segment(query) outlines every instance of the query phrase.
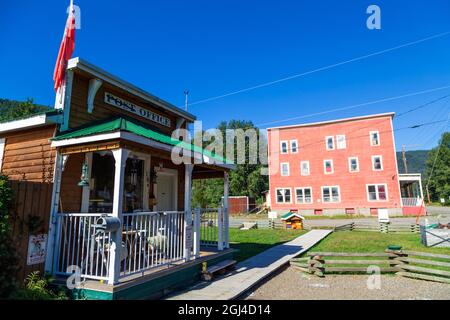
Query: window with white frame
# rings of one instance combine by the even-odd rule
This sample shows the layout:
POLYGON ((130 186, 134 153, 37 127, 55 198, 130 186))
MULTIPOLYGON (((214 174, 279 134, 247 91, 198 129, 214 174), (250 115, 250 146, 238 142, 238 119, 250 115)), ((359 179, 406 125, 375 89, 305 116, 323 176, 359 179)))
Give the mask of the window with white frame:
POLYGON ((383 167, 382 156, 378 156, 378 155, 376 156, 372 156, 372 166, 374 171, 379 171, 383 170, 383 167))
POLYGON ((379 146, 380 144, 380 140, 379 131, 371 131, 370 134, 370 145, 373 146, 379 146))
POLYGON ((5 138, 0 138, 0 171, 1 171, 3 159, 4 154, 5 142, 5 138))
POLYGON ((287 163, 283 163, 279 164, 281 165, 281 176, 289 176, 289 163, 285 162, 287 163))
POLYGON ((329 150, 333 150, 335 149, 334 142, 334 136, 328 136, 325 138, 326 142, 326 149, 329 150))
POLYGON ((349 167, 349 172, 359 172, 359 161, 358 157, 349 157, 348 161, 349 167))
POLYGON ((291 153, 298 153, 298 144, 297 140, 292 140, 290 141, 291 145, 291 153))
POLYGON ((276 202, 279 203, 291 203, 291 189, 289 188, 279 188, 277 189, 276 190, 276 202))
POLYGON ((286 141, 281 141, 280 144, 281 154, 287 154, 288 152, 288 142, 286 141))
POLYGON ((346 149, 346 139, 345 135, 336 135, 336 139, 337 149, 346 149))
POLYGON ((304 176, 310 175, 310 168, 309 161, 301 161, 301 175, 304 176))
POLYGON ((296 188, 296 202, 301 204, 312 203, 312 190, 310 187, 306 187, 304 188, 296 188))
POLYGON ((332 174, 334 171, 333 164, 333 160, 324 160, 324 173, 327 174, 332 174))
POLYGON ((323 186, 322 189, 322 201, 325 203, 331 203, 340 202, 340 190, 339 186, 323 186))
POLYGON ((368 201, 386 201, 387 199, 387 185, 385 184, 369 184, 371 185, 367 185, 367 191, 368 201))

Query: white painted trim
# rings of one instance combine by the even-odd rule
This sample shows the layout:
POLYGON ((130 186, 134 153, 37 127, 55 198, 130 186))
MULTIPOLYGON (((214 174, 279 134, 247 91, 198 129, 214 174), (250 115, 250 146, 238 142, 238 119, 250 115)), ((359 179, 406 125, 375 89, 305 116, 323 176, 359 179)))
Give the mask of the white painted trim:
POLYGON ((297 204, 304 205, 313 204, 314 202, 314 200, 312 188, 311 186, 308 186, 304 187, 295 187, 295 203, 297 204), (301 190, 299 189, 303 190, 303 197, 305 200, 305 195, 304 190, 306 189, 310 189, 311 197, 311 201, 309 202, 304 202, 302 203, 297 201, 297 190, 301 190))
POLYGON ((280 154, 288 154, 289 152, 289 144, 287 140, 281 140, 280 143, 280 154), (286 152, 283 152, 283 144, 286 144, 286 152))
POLYGON ((289 176, 290 176, 290 169, 289 162, 281 162, 280 165, 280 175, 284 177, 289 176), (283 174, 283 165, 287 165, 287 174, 283 174))
POLYGON ((153 95, 146 91, 135 86, 130 83, 119 78, 113 75, 98 67, 93 65, 88 62, 83 60, 78 57, 76 57, 69 60, 68 63, 67 69, 71 70, 76 68, 84 71, 102 80, 120 88, 146 101, 154 104, 160 107, 176 114, 185 118, 190 121, 194 121, 197 119, 194 115, 187 112, 168 102, 153 95))
POLYGON ((384 169, 383 159, 382 155, 373 155, 371 156, 372 162, 372 170, 375 171, 383 171, 384 169), (376 158, 379 157, 380 159, 381 169, 375 169, 374 165, 375 161, 374 163, 375 158, 376 158))
POLYGON ((281 187, 279 188, 275 188, 275 202, 278 204, 291 204, 293 203, 292 199, 293 200, 292 188, 281 187), (285 199, 285 194, 283 194, 283 198, 284 202, 279 202, 278 199, 277 191, 279 190, 290 190, 291 198, 289 202, 286 202, 285 199))
POLYGON ((100 79, 94 78, 89 80, 89 85, 87 103, 87 111, 88 113, 92 113, 94 108, 94 102, 96 94, 103 83, 100 79))
POLYGON ((326 203, 340 203, 341 201, 341 195, 340 186, 338 185, 334 185, 332 186, 321 186, 322 195, 321 199, 322 197, 322 203, 328 204, 326 203), (330 193, 330 197, 332 200, 332 188, 338 188, 339 198, 339 200, 337 201, 333 201, 325 202, 324 199, 324 188, 329 188, 330 193))
POLYGON ((303 127, 322 125, 335 123, 351 121, 366 120, 366 119, 377 118, 386 116, 390 116, 392 118, 395 114, 395 112, 387 112, 389 113, 385 113, 369 115, 354 117, 338 119, 334 120, 330 120, 319 122, 300 124, 283 126, 273 127, 267 128, 267 130, 281 129, 285 129, 303 127))
POLYGON ((342 150, 347 148, 346 139, 346 138, 345 134, 338 134, 340 135, 336 135, 336 149, 338 150, 342 150), (343 137, 343 142, 344 146, 343 147, 339 147, 339 141, 338 137, 343 137))
POLYGON ((336 149, 335 140, 334 136, 326 136, 325 139, 326 150, 329 151, 335 150, 336 149), (331 138, 333 143, 333 144, 332 148, 329 148, 328 143, 328 139, 331 138))
POLYGON ((324 174, 328 175, 330 174, 334 174, 334 166, 333 159, 325 159, 324 161, 323 159, 323 164, 324 174), (326 172, 326 162, 329 162, 327 161, 331 162, 331 172, 326 172))
POLYGON ((360 169, 359 158, 356 156, 350 156, 352 157, 348 157, 348 167, 349 173, 356 173, 360 171, 360 169), (352 171, 351 168, 351 160, 354 160, 352 159, 356 159, 357 166, 357 170, 352 171))
MULTIPOLYGON (((398 163, 396 147, 394 133, 393 122, 391 117, 390 125, 391 129, 391 134, 393 147, 395 163, 395 166, 398 179, 399 179, 398 163)), ((399 202, 398 202, 401 207, 403 207, 403 203, 401 193, 400 183, 398 181, 398 190, 399 202)), ((423 195, 422 198, 423 200, 423 195)))
MULTIPOLYGON (((381 145, 381 138, 378 130, 373 130, 375 131, 370 131, 369 134, 370 146, 377 147, 381 145), (378 144, 373 144, 372 141, 372 136, 375 132, 378 136, 378 144)), ((393 143, 395 143, 394 140, 393 143)))
POLYGON ((39 115, 33 116, 28 118, 9 121, 10 122, 5 122, 0 124, 0 133, 3 133, 16 130, 20 130, 27 129, 40 126, 47 124, 47 119, 48 121, 46 114, 41 114, 39 115))
POLYGON ((366 191, 367 201, 370 202, 388 202, 389 200, 388 188, 386 183, 369 183, 367 184, 366 185, 366 191), (376 194, 377 199, 375 200, 371 200, 370 201, 368 187, 371 186, 375 186, 376 194), (380 186, 381 185, 385 187, 386 198, 385 200, 381 200, 379 199, 378 186, 380 186))
POLYGON ((71 104, 72 87, 73 81, 73 71, 67 69, 66 74, 66 83, 64 86, 64 91, 63 95, 64 103, 61 107, 63 110, 63 120, 61 126, 61 131, 64 131, 69 129, 69 123, 71 104))
POLYGON ((5 138, 0 138, 0 173, 1 171, 3 161, 5 145, 5 138))
POLYGON ((298 141, 297 139, 294 139, 290 140, 290 152, 293 154, 297 154, 298 152, 298 141), (296 150, 294 153, 292 145, 294 141, 296 146, 296 150))
POLYGON ((310 163, 309 160, 305 160, 300 162, 300 172, 301 176, 309 176, 311 173, 310 163), (303 171, 303 164, 306 163, 307 163, 308 167, 308 174, 304 174, 303 171))

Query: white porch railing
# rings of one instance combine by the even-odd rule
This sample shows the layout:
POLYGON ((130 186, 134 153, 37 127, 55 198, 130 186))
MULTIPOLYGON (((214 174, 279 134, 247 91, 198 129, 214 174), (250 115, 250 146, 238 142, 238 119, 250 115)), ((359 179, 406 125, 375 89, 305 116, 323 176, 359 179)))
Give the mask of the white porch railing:
POLYGON ((54 273, 57 274, 67 275, 77 271, 75 268, 79 268, 78 270, 83 277, 93 279, 108 279, 109 261, 109 249, 111 245, 111 233, 97 233, 96 226, 97 219, 101 217, 101 214, 83 213, 63 213, 58 214, 56 248, 54 252, 55 256, 54 273))
POLYGON ((417 197, 417 198, 412 197, 410 198, 402 198, 402 205, 406 207, 414 207, 421 206, 423 201, 422 199, 417 197))
POLYGON ((185 212, 147 212, 123 214, 123 224, 122 228, 124 252, 121 257, 121 276, 124 276, 141 272, 156 267, 171 264, 185 259, 183 246, 185 234, 184 230, 185 212))
MULTIPOLYGON (((197 209, 187 214, 193 214, 193 218, 186 219, 185 212, 181 211, 161 212, 149 212, 127 213, 122 214, 121 227, 117 232, 121 232, 121 244, 117 251, 120 255, 120 259, 116 259, 118 264, 120 260, 119 278, 140 273, 157 267, 166 266, 198 257, 200 252, 200 245, 214 247, 220 250, 227 247, 224 221, 223 208, 217 209, 197 209), (186 226, 186 221, 192 221, 192 226, 186 226), (192 234, 186 235, 186 230, 192 230, 192 234)), ((56 246, 54 252, 54 263, 53 270, 55 274, 68 275, 78 271, 82 278, 111 281, 110 266, 113 260, 111 253, 116 233, 110 232, 105 232, 97 226, 97 221, 106 214, 84 213, 59 213, 57 219, 56 246)))

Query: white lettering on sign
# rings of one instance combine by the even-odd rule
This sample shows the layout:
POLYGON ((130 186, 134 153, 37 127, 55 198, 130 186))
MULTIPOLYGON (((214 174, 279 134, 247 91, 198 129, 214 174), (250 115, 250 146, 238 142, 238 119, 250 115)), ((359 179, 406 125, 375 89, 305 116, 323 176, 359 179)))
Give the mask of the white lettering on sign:
POLYGON ((108 104, 121 109, 132 113, 144 118, 165 126, 170 127, 172 122, 168 118, 155 113, 130 102, 120 98, 110 93, 105 92, 105 96, 104 101, 108 104))

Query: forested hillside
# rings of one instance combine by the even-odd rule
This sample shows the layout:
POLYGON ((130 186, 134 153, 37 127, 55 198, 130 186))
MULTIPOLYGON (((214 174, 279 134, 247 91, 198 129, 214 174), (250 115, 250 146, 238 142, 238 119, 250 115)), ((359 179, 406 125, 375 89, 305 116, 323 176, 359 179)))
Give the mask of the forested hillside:
MULTIPOLYGON (((429 150, 418 150, 414 151, 406 151, 406 155, 408 171, 410 173, 423 173, 425 168, 425 164, 428 156, 429 150)), ((399 173, 405 173, 405 170, 402 158, 402 152, 397 152, 398 167, 399 173)))
POLYGON ((34 104, 32 99, 28 99, 27 101, 20 101, 4 99, 0 98, 0 122, 2 122, 17 118, 24 117, 34 114, 43 112, 49 110, 49 107, 36 104, 34 104))

